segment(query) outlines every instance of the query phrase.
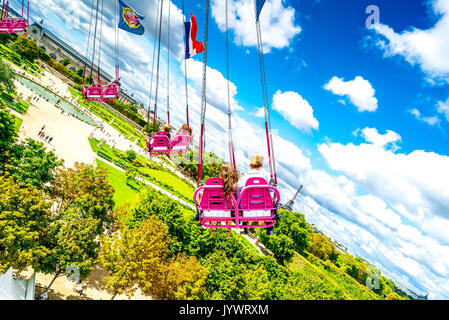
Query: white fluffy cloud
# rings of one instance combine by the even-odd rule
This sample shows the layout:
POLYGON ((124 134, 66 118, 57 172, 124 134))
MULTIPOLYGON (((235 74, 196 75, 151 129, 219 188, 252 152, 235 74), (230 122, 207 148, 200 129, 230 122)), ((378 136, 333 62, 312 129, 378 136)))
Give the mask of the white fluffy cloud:
POLYGON ((427 117, 423 116, 422 115, 420 111, 418 109, 414 108, 414 109, 409 110, 409 113, 413 115, 416 119, 422 122, 426 123, 431 126, 434 126, 439 124, 440 123, 440 119, 436 116, 427 117))
MULTIPOLYGON (((294 37, 301 32, 301 28, 295 24, 295 9, 291 7, 286 7, 283 0, 272 0, 266 2, 260 16, 261 27, 263 34, 262 38, 263 42, 264 50, 269 51, 273 48, 279 49, 288 47, 294 37)), ((255 21, 255 12, 253 0, 229 0, 228 4, 229 20, 229 28, 234 32, 234 42, 238 45, 242 45, 248 47, 257 47, 257 41, 255 21)), ((225 1, 217 0, 212 0, 212 15, 221 31, 225 31, 226 24, 225 9, 225 1)))
POLYGON ((371 143, 374 145, 382 148, 392 144, 394 150, 395 148, 396 150, 396 145, 395 143, 401 140, 401 136, 395 132, 390 130, 387 130, 385 134, 383 134, 383 135, 378 132, 376 128, 365 128, 361 130, 361 135, 366 141, 371 143))
POLYGON ((381 36, 377 44, 385 52, 386 56, 392 56, 397 55, 401 56, 408 62, 413 65, 418 64, 422 70, 432 77, 443 77, 449 80, 449 36, 449 2, 446 0, 432 0, 432 7, 435 13, 441 16, 440 20, 430 29, 424 30, 414 28, 398 33, 388 26, 383 24, 377 24, 373 27, 376 33, 381 36))
POLYGON ((312 129, 317 130, 319 126, 318 120, 314 117, 313 113, 313 109, 307 101, 303 98, 298 93, 290 91, 282 93, 279 89, 273 97, 272 107, 279 113, 292 125, 298 129, 303 131, 310 132, 312 129))
POLYGON ((334 76, 323 88, 337 95, 343 96, 347 96, 353 105, 356 106, 359 112, 367 111, 370 112, 376 111, 378 107, 378 101, 375 97, 375 91, 370 82, 366 80, 360 76, 355 77, 355 79, 350 81, 345 81, 341 78, 334 76))
MULTIPOLYGON (((430 152, 416 150, 409 154, 396 153, 391 150, 386 150, 378 145, 370 144, 353 145, 353 144, 344 145, 337 143, 321 144, 318 149, 333 170, 342 172, 370 193, 386 201, 397 211, 411 221, 418 223, 425 221, 428 217, 437 217, 449 219, 449 190, 447 183, 449 176, 449 157, 430 152)), ((449 236, 444 236, 445 242, 449 245, 449 236)))

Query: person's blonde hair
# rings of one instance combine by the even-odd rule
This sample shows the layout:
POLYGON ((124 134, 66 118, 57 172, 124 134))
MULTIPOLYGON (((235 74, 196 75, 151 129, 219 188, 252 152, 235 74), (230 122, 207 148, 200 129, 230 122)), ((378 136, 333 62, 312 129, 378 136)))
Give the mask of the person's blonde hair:
POLYGON ((223 180, 224 194, 225 192, 226 197, 230 197, 232 191, 233 192, 234 191, 234 187, 235 181, 237 176, 236 171, 232 165, 233 164, 231 164, 227 162, 223 162, 221 165, 219 173, 219 178, 223 180))
POLYGON ((170 132, 172 128, 170 124, 165 124, 163 127, 163 129, 165 133, 169 133, 170 132))
POLYGON ((264 159, 263 157, 259 155, 256 155, 252 157, 250 161, 250 168, 255 169, 255 168, 259 168, 263 167, 263 163, 264 159))
POLYGON ((185 123, 182 127, 183 130, 187 132, 191 137, 192 135, 192 129, 186 124, 185 123))

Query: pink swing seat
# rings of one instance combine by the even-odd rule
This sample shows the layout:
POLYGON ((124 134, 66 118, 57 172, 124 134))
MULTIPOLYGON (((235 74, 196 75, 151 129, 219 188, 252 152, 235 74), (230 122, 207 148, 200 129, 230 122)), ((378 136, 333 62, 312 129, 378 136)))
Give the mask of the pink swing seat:
POLYGON ((255 177, 248 179, 236 202, 238 220, 237 224, 239 228, 267 228, 271 227, 275 224, 281 198, 278 189, 275 187, 267 184, 266 179, 255 177), (252 221, 255 224, 251 224, 252 221), (271 194, 272 191, 273 197, 271 194))
POLYGON ((120 92, 120 87, 115 84, 111 84, 104 86, 100 84, 94 84, 89 86, 82 86, 82 92, 84 97, 89 101, 113 101, 117 99, 120 92))
POLYGON ((192 139, 190 135, 186 133, 181 131, 176 134, 172 139, 170 143, 171 153, 171 154, 182 155, 186 154, 187 153, 192 139))
POLYGON ((204 185, 196 189, 193 197, 196 207, 199 219, 201 225, 208 228, 230 228, 234 226, 236 222, 234 200, 235 202, 235 197, 231 194, 231 198, 227 198, 224 193, 222 179, 216 178, 209 178, 204 185), (233 223, 228 225, 215 224, 213 223, 228 222, 233 223))
POLYGON ((29 23, 24 19, 20 17, 21 18, 11 18, 7 17, 0 21, 0 33, 10 33, 8 34, 15 33, 21 33, 26 31, 26 29, 29 25, 29 23))
POLYGON ((171 150, 170 149, 170 140, 166 133, 164 132, 157 132, 155 135, 150 138, 149 142, 148 142, 151 147, 150 150, 150 155, 169 155, 171 150))

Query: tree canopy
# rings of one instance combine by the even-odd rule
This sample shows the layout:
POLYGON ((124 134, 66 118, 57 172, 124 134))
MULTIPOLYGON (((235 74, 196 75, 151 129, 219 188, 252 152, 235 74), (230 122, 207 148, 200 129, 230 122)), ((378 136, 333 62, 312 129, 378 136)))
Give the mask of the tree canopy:
POLYGON ((14 80, 15 76, 13 69, 4 61, 0 58, 0 84, 3 84, 8 92, 14 92, 15 90, 14 80))

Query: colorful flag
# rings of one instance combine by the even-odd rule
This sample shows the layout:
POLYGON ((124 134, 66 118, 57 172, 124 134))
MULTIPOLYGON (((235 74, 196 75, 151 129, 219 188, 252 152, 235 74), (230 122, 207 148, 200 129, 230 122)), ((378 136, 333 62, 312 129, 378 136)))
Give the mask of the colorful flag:
POLYGON ((267 0, 256 0, 256 6, 257 13, 256 15, 258 21, 259 19, 259 17, 262 9, 266 1, 267 0))
POLYGON ((123 1, 119 0, 120 10, 120 21, 118 27, 126 31, 139 35, 143 35, 145 31, 143 26, 141 22, 145 17, 139 14, 133 9, 129 6, 124 3, 123 1))
POLYGON ((205 50, 205 49, 202 43, 198 41, 196 41, 197 29, 197 23, 196 18, 192 15, 194 14, 190 14, 191 18, 190 22, 185 22, 186 40, 186 53, 185 58, 188 59, 205 50))

